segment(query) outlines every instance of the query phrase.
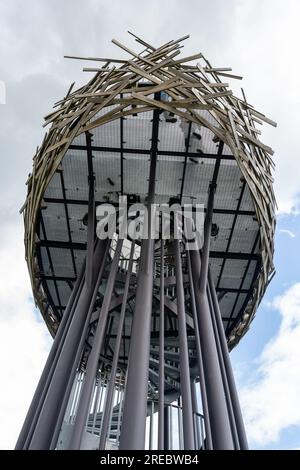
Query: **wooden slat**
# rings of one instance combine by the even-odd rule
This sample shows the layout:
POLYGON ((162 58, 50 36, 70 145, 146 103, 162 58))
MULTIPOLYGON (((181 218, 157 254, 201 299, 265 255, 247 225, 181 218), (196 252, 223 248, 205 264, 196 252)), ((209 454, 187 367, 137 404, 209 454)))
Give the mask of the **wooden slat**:
MULTIPOLYGON (((35 229, 37 216, 44 192, 74 138, 83 132, 120 118, 149 111, 158 107, 175 113, 178 117, 210 129, 215 135, 232 149, 233 154, 250 190, 261 231, 260 237, 262 261, 262 272, 258 277, 251 309, 256 308, 274 270, 273 261, 276 202, 272 185, 273 181, 271 169, 274 165, 272 158, 273 151, 256 137, 261 133, 254 125, 266 123, 276 127, 275 123, 248 103, 242 89, 243 99, 233 96, 228 83, 222 83, 220 77, 241 79, 242 77, 228 73, 232 69, 213 67, 205 57, 200 53, 177 59, 186 36, 166 43, 157 48, 130 32, 140 46, 147 48, 141 53, 136 53, 117 41, 112 40, 118 47, 130 54, 129 60, 92 57, 67 56, 76 59, 103 62, 103 68, 89 67, 84 69, 98 73, 85 85, 74 91, 70 88, 65 97, 54 105, 55 109, 45 117, 45 125, 52 124, 33 160, 34 170, 28 180, 28 195, 22 208, 24 216, 26 257, 35 299, 41 309, 41 294, 38 289, 35 276, 36 264, 34 255, 35 251, 36 235, 35 229), (160 101, 154 100, 148 96, 163 90, 167 91, 172 101, 160 101), (90 121, 97 113, 111 105, 116 106, 94 121, 90 121), (137 84, 142 77, 151 83, 146 87, 141 89, 137 84), (195 110, 206 110, 218 125, 213 124, 206 118, 206 114, 195 110), (184 65, 196 59, 202 61, 196 66, 184 65), (119 66, 108 67, 114 63, 119 66)), ((247 323, 237 325, 235 334, 241 336, 247 329, 247 323)), ((253 318, 253 310, 249 317, 253 318)))

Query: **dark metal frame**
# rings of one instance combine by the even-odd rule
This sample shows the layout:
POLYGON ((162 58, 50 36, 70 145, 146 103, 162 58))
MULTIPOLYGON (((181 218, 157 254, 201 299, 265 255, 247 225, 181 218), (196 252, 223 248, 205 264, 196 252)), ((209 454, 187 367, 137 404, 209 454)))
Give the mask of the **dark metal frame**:
MULTIPOLYGON (((99 448, 104 449, 110 433, 113 411, 113 397, 116 386, 117 368, 127 369, 124 385, 124 397, 117 414, 122 417, 119 449, 144 449, 146 418, 150 416, 150 447, 153 445, 153 413, 158 409, 158 449, 169 449, 171 445, 172 427, 170 423, 171 400, 181 394, 178 404, 183 413, 182 440, 183 449, 193 449, 201 444, 204 449, 246 449, 247 444, 226 343, 223 322, 228 321, 227 335, 243 310, 233 317, 240 294, 247 294, 243 309, 250 294, 258 272, 261 256, 255 253, 256 242, 251 253, 238 253, 229 251, 238 215, 255 216, 254 211, 240 210, 245 186, 244 182, 236 209, 214 209, 214 197, 220 166, 223 160, 234 160, 233 155, 223 155, 223 142, 219 142, 218 153, 211 154, 190 153, 191 123, 188 131, 185 152, 158 151, 159 112, 156 108, 153 112, 151 149, 145 150, 124 148, 123 117, 120 121, 120 148, 94 147, 91 134, 86 133, 86 146, 70 145, 71 150, 87 150, 89 201, 67 199, 62 168, 58 168, 63 198, 44 198, 45 203, 64 204, 68 237, 68 242, 48 240, 41 212, 40 225, 44 235, 37 245, 37 257, 40 268, 39 276, 54 313, 61 322, 56 338, 17 444, 18 449, 52 449, 56 448, 66 410, 70 397, 76 371, 84 370, 84 379, 79 398, 70 441, 65 447, 80 450, 91 415, 91 404, 95 387, 100 387, 98 379, 110 369, 110 381, 102 381, 107 390, 104 412, 99 413, 99 448), (126 153, 142 154, 151 158, 147 204, 151 205, 155 199, 156 164, 158 156, 168 155, 184 157, 184 163, 179 197, 182 202, 188 158, 209 158, 215 161, 213 176, 210 183, 206 215, 203 251, 186 252, 184 242, 175 241, 175 282, 173 287, 164 274, 164 264, 170 262, 163 241, 156 247, 151 237, 142 241, 137 275, 132 276, 134 244, 132 246, 122 301, 114 311, 120 311, 116 335, 112 332, 115 315, 108 322, 118 273, 123 241, 119 238, 112 261, 108 257, 109 242, 95 241, 95 178, 93 168, 93 151, 120 152, 121 194, 124 193, 123 159, 126 153), (214 213, 233 214, 234 220, 225 252, 210 250, 211 228, 214 213), (73 243, 70 227, 68 204, 88 205, 87 243, 73 243), (248 261, 239 288, 222 289, 219 285, 227 258, 248 261), (71 253, 74 276, 55 276, 50 247, 69 249, 71 253), (204 413, 205 439, 200 439, 200 428, 195 417, 198 413, 195 398, 194 379, 199 380, 204 413), (236 292, 237 296, 230 315, 222 318, 216 292, 222 295, 236 292), (67 307, 61 304, 57 281, 75 282, 67 307), (209 270, 209 258, 223 260, 216 290, 209 270), (80 278, 77 274, 75 250, 84 250, 87 258, 80 278), (249 289, 242 289, 252 259, 258 263, 249 289), (160 278, 157 286, 153 281, 153 266, 160 246, 160 278), (44 274, 40 252, 43 246, 46 250, 52 275, 44 274), (53 302, 47 284, 50 280, 54 282, 59 305, 53 302), (129 293, 131 278, 135 278, 136 290, 133 309, 129 293), (125 322, 126 312, 132 312, 131 334, 126 333, 125 322), (165 289, 174 288, 177 295, 167 299, 165 289), (159 318, 159 330, 151 327, 152 317, 154 325, 159 318), (105 292, 101 295, 98 288, 105 282, 105 292), (160 349, 152 351, 157 339, 160 349), (110 339, 117 339, 113 349, 110 344, 110 339), (129 358, 126 350, 128 341, 130 345, 129 358), (108 263, 108 276, 104 271, 108 263)), ((92 417, 93 422, 98 423, 97 409, 92 417)))

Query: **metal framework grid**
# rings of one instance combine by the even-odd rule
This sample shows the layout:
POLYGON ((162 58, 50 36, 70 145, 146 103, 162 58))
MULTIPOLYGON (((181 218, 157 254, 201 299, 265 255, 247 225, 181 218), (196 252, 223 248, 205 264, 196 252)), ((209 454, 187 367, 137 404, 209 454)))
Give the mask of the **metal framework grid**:
MULTIPOLYGON (((273 192, 271 170, 273 164, 271 158, 272 150, 258 139, 260 132, 256 125, 265 122, 275 126, 275 123, 253 108, 246 100, 235 97, 221 78, 242 78, 228 73, 232 69, 222 68, 213 68, 201 53, 180 59, 176 58, 186 37, 168 43, 156 49, 135 36, 138 43, 145 48, 141 53, 135 53, 113 39, 113 42, 131 55, 130 60, 91 58, 87 59, 104 62, 103 68, 83 69, 96 72, 95 76, 84 86, 75 91, 70 88, 65 98, 55 105, 58 109, 46 117, 45 125, 52 124, 33 160, 33 171, 27 182, 28 194, 23 210, 24 214, 26 255, 35 299, 52 334, 56 331, 65 306, 60 297, 58 282, 68 282, 71 289, 81 263, 76 264, 74 254, 86 248, 85 242, 73 242, 70 225, 68 209, 87 201, 66 197, 66 190, 62 168, 63 158, 72 151, 88 151, 81 137, 85 132, 98 129, 108 123, 119 122, 120 144, 115 146, 92 145, 92 152, 106 152, 108 156, 117 153, 120 157, 120 192, 125 194, 124 167, 127 155, 150 155, 150 149, 124 147, 124 123, 127 118, 158 109, 173 113, 183 121, 208 129, 215 137, 215 141, 224 142, 223 160, 236 160, 242 176, 241 194, 235 208, 214 208, 214 217, 224 214, 233 215, 226 250, 211 252, 209 257, 221 259, 221 268, 218 274, 216 287, 220 299, 227 292, 239 292, 230 313, 224 317, 229 347, 233 347, 247 330, 268 284, 274 273, 273 258, 273 242, 275 226, 275 200, 273 192), (235 226, 244 214, 255 217, 260 228, 249 253, 229 252, 235 226), (48 240, 43 219, 43 204, 58 203, 64 213, 68 235, 67 242, 48 240), (45 270, 41 254, 42 247, 46 251, 50 268, 49 272, 55 273, 50 249, 55 248, 55 243, 57 248, 66 248, 70 253, 73 274, 66 279, 56 274, 52 279, 54 294, 49 291, 49 275, 43 274, 45 270), (222 287, 221 282, 227 258, 247 262, 239 287, 222 287), (60 186, 59 197, 47 197, 47 190, 54 177, 60 186), (256 262, 255 274, 247 289, 243 289, 249 269, 256 262), (165 90, 172 101, 163 101, 154 97, 165 90), (243 198, 251 198, 250 208, 243 209, 243 198), (196 58, 201 60, 196 66, 185 65, 196 58), (240 313, 233 317, 238 308, 240 313)), ((159 158, 177 157, 182 159, 183 168, 180 198, 184 203, 184 183, 187 178, 187 162, 201 158, 218 160, 215 152, 200 154, 190 149, 190 135, 185 148, 179 149, 166 146, 157 150, 159 158)))
MULTIPOLYGON (((271 149, 260 142, 255 122, 275 124, 246 102, 235 97, 219 76, 237 77, 227 73, 230 69, 214 69, 200 53, 175 61, 185 37, 156 49, 133 35, 146 50, 137 54, 113 40, 120 47, 132 55, 132 60, 94 59, 106 63, 88 84, 75 92, 69 91, 57 110, 45 119, 53 123, 34 159, 33 173, 28 180, 28 195, 24 208, 26 253, 35 298, 54 338, 53 344, 16 445, 16 449, 144 449, 147 429, 150 449, 247 449, 247 440, 228 352, 246 331, 273 272, 274 200, 271 171, 271 149), (119 195, 127 195, 132 203, 138 199, 150 208, 153 203, 179 201, 181 205, 199 200, 206 206, 202 249, 189 250, 185 238, 152 239, 148 220, 148 237, 140 241, 124 240, 117 229, 112 239, 96 238, 96 205, 105 202, 117 205, 119 195), (202 59, 196 66, 184 64, 195 59, 202 59), (154 444, 154 427, 157 431, 157 442, 154 444), (110 68, 111 61, 122 65, 110 68)), ((191 229, 192 217, 184 220, 191 229)), ((179 223, 174 212, 174 228, 179 223)))

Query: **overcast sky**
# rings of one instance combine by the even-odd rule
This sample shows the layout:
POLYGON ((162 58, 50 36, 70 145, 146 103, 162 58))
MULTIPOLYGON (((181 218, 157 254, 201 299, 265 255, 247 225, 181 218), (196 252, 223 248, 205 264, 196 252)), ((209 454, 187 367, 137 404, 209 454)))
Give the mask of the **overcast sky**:
MULTIPOLYGON (((52 340, 33 305, 23 248, 23 225, 19 210, 25 199, 25 182, 31 169, 32 157, 43 136, 43 116, 50 112, 52 104, 63 96, 72 81, 79 85, 88 78, 81 70, 85 63, 63 59, 65 54, 74 55, 123 57, 122 52, 109 41, 114 38, 136 47, 126 30, 131 30, 156 46, 189 33, 192 37, 184 43, 186 55, 202 51, 214 66, 232 66, 234 71, 244 77, 242 85, 251 104, 278 122, 278 129, 266 128, 262 139, 274 148, 276 165, 275 186, 279 209, 277 226, 276 255, 277 274, 268 291, 249 332, 232 354, 251 448, 300 448, 300 284, 299 253, 300 225, 299 117, 300 95, 298 85, 300 70, 299 55, 300 33, 300 2, 296 0, 185 0, 160 1, 46 0, 3 0, 0 4, 0 139, 1 160, 0 183, 0 339, 1 359, 0 414, 0 448, 13 448, 52 340)), ((239 83, 232 83, 234 91, 238 91, 239 83)))

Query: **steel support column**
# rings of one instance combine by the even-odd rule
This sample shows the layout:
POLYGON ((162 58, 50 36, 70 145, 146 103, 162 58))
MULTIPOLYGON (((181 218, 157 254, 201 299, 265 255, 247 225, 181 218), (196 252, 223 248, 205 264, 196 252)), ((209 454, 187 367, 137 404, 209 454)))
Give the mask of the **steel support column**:
POLYGON ((153 240, 148 239, 142 241, 141 254, 136 295, 135 308, 132 327, 128 369, 126 390, 125 395, 122 427, 120 439, 120 449, 125 450, 144 449, 145 443, 145 429, 147 410, 148 378, 150 345, 152 300, 153 276, 153 240))
POLYGON ((210 270, 209 269, 208 275, 208 279, 213 306, 222 352, 228 383, 237 430, 239 442, 241 450, 248 450, 248 444, 242 415, 238 396, 237 392, 230 358, 224 329, 218 300, 214 284, 210 270))
POLYGON ((93 171, 92 155, 91 142, 91 134, 86 131, 87 156, 88 164, 88 173, 89 193, 88 216, 88 223, 87 242, 86 265, 86 283, 89 288, 92 284, 93 280, 93 271, 92 267, 93 259, 93 250, 95 235, 95 215, 95 199, 94 195, 95 179, 93 171))
POLYGON ((36 408, 36 414, 35 418, 32 423, 26 440, 24 448, 28 448, 30 444, 35 428, 37 422, 41 412, 44 402, 46 396, 54 373, 57 365, 58 360, 60 356, 65 339, 68 333, 69 329, 74 313, 76 307, 82 291, 83 286, 85 281, 83 276, 81 276, 81 281, 77 289, 75 297, 67 323, 64 329, 63 335, 56 353, 55 357, 53 361, 48 375, 46 379, 44 390, 40 400, 36 408))
MULTIPOLYGON (((159 111, 157 108, 153 114, 152 140, 148 196, 148 233, 147 239, 143 239, 141 245, 140 263, 138 271, 138 277, 136 293, 135 307, 132 326, 126 389, 125 394, 122 427, 120 439, 120 450, 127 450, 144 449, 145 445, 145 431, 147 411, 148 379, 150 348, 151 322, 152 306, 153 284, 154 241, 151 237, 151 219, 152 207, 154 202, 157 153, 158 132, 159 120, 159 111)), ((155 97, 157 100, 157 93, 155 97)))
POLYGON ((159 333, 159 386, 158 409, 158 450, 164 450, 164 378, 164 339, 165 331, 164 292, 164 241, 161 237, 161 255, 160 278, 160 310, 159 333))
POLYGON ((206 390, 203 366, 203 362, 201 350, 199 330, 195 299, 194 289, 191 266, 190 253, 188 250, 186 251, 188 266, 188 270, 190 286, 190 294, 191 308, 194 321, 194 327, 196 347, 197 357, 199 372, 199 378, 201 394, 201 398, 203 410, 206 442, 205 448, 208 450, 212 450, 212 444, 211 431, 206 390))
POLYGON ((105 292, 103 301, 95 334, 93 341, 93 345, 88 359, 84 381, 76 416, 69 448, 75 450, 80 448, 82 437, 86 423, 90 405, 91 396, 95 380, 100 354, 102 347, 110 304, 117 271, 123 242, 123 240, 119 237, 117 244, 105 292))
POLYGON ((102 426, 100 438, 99 449, 103 450, 105 447, 109 423, 110 414, 112 406, 113 399, 114 385, 116 379, 116 375, 121 344, 122 338, 123 328, 125 317, 128 294, 133 264, 133 258, 135 246, 135 242, 132 242, 129 258, 129 263, 126 278, 124 289, 123 299, 122 304, 118 327, 117 336, 114 349, 113 363, 112 364, 111 371, 104 408, 102 420, 102 426))
POLYGON ((191 383, 192 401, 193 413, 194 433, 195 449, 199 449, 200 448, 201 438, 198 420, 198 415, 199 411, 198 406, 197 393, 195 380, 194 379, 191 383))
POLYGON ((216 346, 213 328, 209 308, 206 291, 209 258, 210 240, 214 195, 215 186, 211 185, 210 189, 204 234, 204 242, 202 260, 202 267, 200 261, 200 253, 195 250, 190 250, 191 263, 198 320, 202 356, 209 413, 213 447, 214 450, 224 449, 231 450, 235 449, 232 437, 226 401, 224 394, 222 378, 216 346))
POLYGON ((40 408, 46 394, 49 383, 47 383, 52 376, 51 370, 53 369, 53 365, 57 362, 58 355, 65 337, 66 329, 74 311, 74 306, 81 282, 84 274, 85 262, 75 283, 69 300, 53 342, 52 346, 45 365, 32 400, 23 425, 15 448, 17 450, 23 449, 26 442, 30 442, 31 434, 30 429, 34 428, 39 412, 40 408))
POLYGON ((183 423, 184 450, 194 450, 194 444, 193 421, 191 390, 189 364, 188 347, 186 325, 186 318, 184 298, 182 267, 180 248, 179 239, 174 239, 175 255, 176 277, 177 308, 178 316, 179 347, 180 353, 179 361, 180 359, 180 389, 182 397, 183 423))
POLYGON ((170 450, 170 407, 166 405, 164 407, 164 435, 163 433, 164 439, 164 450, 170 450))
POLYGON ((57 442, 58 437, 60 432, 65 413, 70 397, 70 393, 72 386, 84 347, 85 342, 87 338, 88 330, 92 313, 93 313, 94 307, 100 284, 102 280, 103 274, 105 267, 105 262, 107 258, 110 245, 110 241, 108 241, 101 266, 98 273, 97 278, 93 275, 96 280, 94 290, 85 321, 78 347, 74 358, 72 367, 69 376, 68 383, 66 387, 59 414, 54 430, 51 442, 50 449, 55 449, 57 442))
POLYGON ((219 364, 221 372, 225 397, 226 399, 228 414, 231 428, 231 432, 235 450, 239 450, 240 449, 236 426, 229 389, 225 367, 220 343, 219 334, 216 323, 212 301, 210 293, 209 284, 207 287, 207 295, 208 301, 212 322, 214 333, 217 351, 219 359, 219 364))
POLYGON ((150 420, 149 425, 149 450, 152 450, 153 448, 153 430, 154 412, 154 402, 152 399, 151 404, 151 406, 149 420, 150 420))
MULTIPOLYGON (((79 344, 85 319, 91 300, 93 294, 94 286, 88 287, 84 283, 72 320, 59 357, 57 363, 42 409, 33 434, 31 443, 29 449, 49 449, 52 438, 53 431, 59 414, 60 408, 64 395, 69 376, 77 349, 79 344)), ((108 241, 99 241, 95 250, 95 261, 94 268, 98 272, 104 260, 105 248, 108 241)))

